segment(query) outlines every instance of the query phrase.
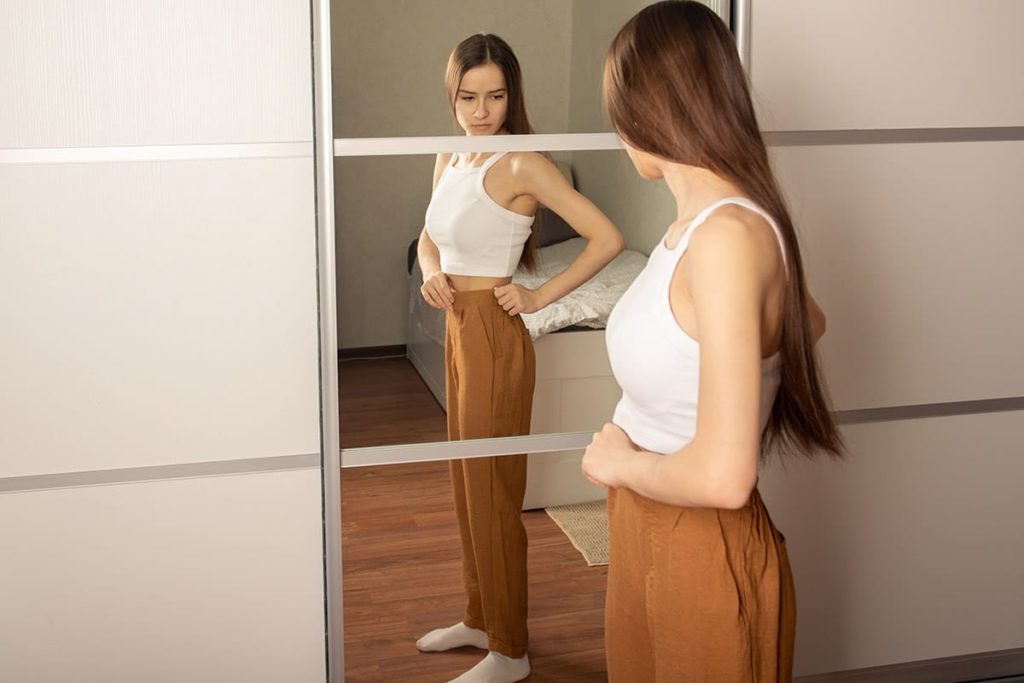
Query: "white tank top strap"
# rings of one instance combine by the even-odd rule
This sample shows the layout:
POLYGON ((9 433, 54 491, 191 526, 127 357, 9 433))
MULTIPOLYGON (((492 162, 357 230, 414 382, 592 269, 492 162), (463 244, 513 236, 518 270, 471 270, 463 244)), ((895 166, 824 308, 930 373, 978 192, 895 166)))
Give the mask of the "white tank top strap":
POLYGON ((504 151, 500 151, 492 154, 481 166, 482 174, 486 174, 487 171, 499 160, 508 153, 504 151))
POLYGON ((482 195, 486 195, 484 184, 484 180, 487 173, 494 165, 499 160, 507 153, 505 152, 496 152, 489 157, 480 167, 480 172, 477 179, 477 191, 482 195))
POLYGON ((680 258, 687 248, 689 240, 696 228, 703 224, 714 211, 727 204, 733 204, 742 206, 761 215, 772 228, 779 244, 783 264, 788 266, 785 242, 779 228, 774 219, 763 209, 752 201, 744 197, 726 197, 703 209, 691 222, 676 246, 668 251, 678 252, 680 258))
POLYGON ((677 252, 680 257, 686 250, 693 233, 699 226, 703 224, 713 211, 728 203, 730 198, 726 198, 718 201, 708 206, 695 216, 690 222, 677 244, 668 251, 677 252))
POLYGON ((455 165, 458 156, 457 153, 452 153, 449 158, 448 162, 447 162, 442 170, 442 172, 438 179, 438 184, 447 176, 450 169, 456 168, 455 165))

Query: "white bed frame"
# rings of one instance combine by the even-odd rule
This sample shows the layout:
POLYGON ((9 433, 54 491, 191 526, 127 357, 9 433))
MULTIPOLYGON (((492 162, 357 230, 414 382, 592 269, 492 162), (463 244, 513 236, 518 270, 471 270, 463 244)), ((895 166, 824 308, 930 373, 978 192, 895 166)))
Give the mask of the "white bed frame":
MULTIPOLYGON (((543 336, 535 342, 537 372, 530 432, 536 434, 581 431, 595 431, 610 419, 621 392, 612 375, 608 360, 603 329, 565 331, 543 336)), ((529 454, 527 489, 523 509, 597 500, 604 497, 604 490, 588 482, 579 472, 583 450, 529 454)), ((427 337, 416 319, 410 317, 407 356, 441 405, 445 405, 444 349, 427 337)))

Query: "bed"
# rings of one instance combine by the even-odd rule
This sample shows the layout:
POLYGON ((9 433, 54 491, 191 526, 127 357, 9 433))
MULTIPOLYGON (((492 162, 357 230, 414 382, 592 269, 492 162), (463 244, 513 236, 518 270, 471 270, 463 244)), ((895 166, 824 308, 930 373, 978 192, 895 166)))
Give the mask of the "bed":
MULTIPOLYGON (((647 257, 636 251, 626 250, 596 276, 575 291, 541 311, 522 316, 535 344, 537 371, 531 429, 534 434, 596 430, 610 418, 621 393, 611 373, 604 338, 604 327, 611 309, 646 263, 647 257)), ((427 305, 420 293, 422 275, 414 257, 415 242, 410 248, 407 356, 441 405, 445 406, 444 357, 444 312, 427 305)), ((579 473, 581 450, 530 455, 525 509, 593 500, 603 497, 603 490, 587 482, 579 473)), ((540 251, 538 269, 533 273, 517 273, 512 281, 533 288, 565 268, 585 247, 587 241, 576 236, 551 243, 550 236, 540 251)), ((551 214, 541 221, 550 235, 557 217, 551 214)), ((563 234, 577 235, 565 226, 563 234)))

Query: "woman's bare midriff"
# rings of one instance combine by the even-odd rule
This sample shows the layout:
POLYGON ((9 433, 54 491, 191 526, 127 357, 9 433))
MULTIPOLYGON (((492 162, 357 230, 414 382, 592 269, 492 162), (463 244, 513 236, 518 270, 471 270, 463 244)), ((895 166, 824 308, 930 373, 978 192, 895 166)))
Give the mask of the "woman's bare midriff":
POLYGON ((449 274, 448 276, 453 286, 456 291, 469 291, 485 289, 489 289, 511 283, 512 277, 491 277, 475 276, 455 275, 449 274))

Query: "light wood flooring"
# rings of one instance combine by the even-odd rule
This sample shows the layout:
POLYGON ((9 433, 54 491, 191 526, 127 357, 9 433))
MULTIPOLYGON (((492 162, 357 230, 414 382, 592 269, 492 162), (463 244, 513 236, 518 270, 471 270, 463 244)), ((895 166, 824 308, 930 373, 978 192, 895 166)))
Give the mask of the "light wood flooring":
MULTIPOLYGON (((394 682, 427 683, 450 680, 474 665, 485 653, 471 648, 445 653, 418 653, 414 641, 430 629, 459 622, 464 607, 457 525, 451 505, 447 463, 420 463, 407 465, 342 470, 342 516, 346 683, 394 682)), ((530 543, 528 564, 530 587, 529 611, 531 683, 606 682, 603 643, 603 606, 607 567, 590 567, 542 509, 523 513, 530 543)), ((340 367, 342 444, 345 448, 404 442, 408 443, 444 440, 445 415, 406 359, 344 361, 340 367)))

